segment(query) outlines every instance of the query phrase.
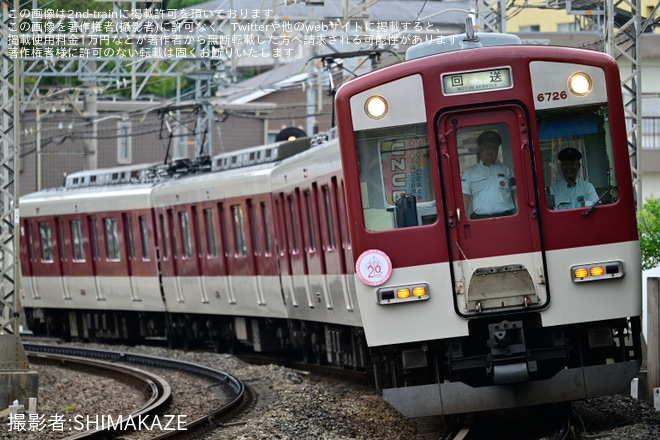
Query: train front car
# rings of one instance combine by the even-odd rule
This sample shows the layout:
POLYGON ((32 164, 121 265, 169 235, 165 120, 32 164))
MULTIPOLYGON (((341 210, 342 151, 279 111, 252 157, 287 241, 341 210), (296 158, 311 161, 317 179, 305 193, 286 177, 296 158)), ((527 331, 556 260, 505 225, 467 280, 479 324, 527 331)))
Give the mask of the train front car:
POLYGON ((488 34, 474 38, 450 37, 410 50, 406 62, 362 76, 342 87, 337 96, 341 149, 356 270, 357 295, 377 380, 386 400, 408 417, 471 412, 574 400, 621 392, 636 374, 640 364, 641 267, 618 68, 609 56, 591 51, 556 47, 524 47, 515 36, 488 34))

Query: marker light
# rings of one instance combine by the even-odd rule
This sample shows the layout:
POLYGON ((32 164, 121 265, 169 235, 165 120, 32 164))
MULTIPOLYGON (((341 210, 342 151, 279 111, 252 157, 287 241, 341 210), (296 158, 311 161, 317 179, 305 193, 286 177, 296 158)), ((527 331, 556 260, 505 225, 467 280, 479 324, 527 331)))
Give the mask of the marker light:
POLYGON ((409 298, 410 296, 410 289, 408 288, 397 289, 397 297, 400 298, 409 298))
POLYGON ((397 304, 409 302, 415 302, 424 301, 430 299, 429 285, 425 283, 412 283, 412 284, 393 286, 388 286, 382 287, 377 290, 377 300, 379 305, 397 304))
POLYGON ((426 295, 426 288, 423 286, 413 287, 413 296, 417 297, 426 295))
POLYGON ((568 87, 571 93, 575 95, 580 97, 588 95, 592 91, 593 83, 591 77, 587 74, 583 72, 576 72, 569 77, 568 82, 568 87))
POLYGON ((583 278, 588 276, 588 272, 587 268, 579 268, 575 270, 574 275, 575 273, 575 278, 583 278))
POLYGON ((381 119, 386 116, 389 110, 389 106, 387 101, 383 96, 375 95, 368 98, 365 103, 365 111, 367 115, 371 118, 376 120, 381 119))
POLYGON ((582 264, 571 267, 571 274, 573 282, 579 283, 593 281, 623 277, 625 274, 624 266, 622 261, 608 261, 606 262, 598 262, 590 264, 582 264))

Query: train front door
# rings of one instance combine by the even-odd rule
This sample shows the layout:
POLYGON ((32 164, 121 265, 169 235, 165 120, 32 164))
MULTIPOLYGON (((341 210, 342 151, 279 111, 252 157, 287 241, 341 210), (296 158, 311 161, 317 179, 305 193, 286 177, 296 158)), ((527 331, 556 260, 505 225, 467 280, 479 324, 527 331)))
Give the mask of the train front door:
POLYGON ((549 301, 541 236, 541 229, 535 185, 536 181, 534 159, 525 113, 518 105, 447 113, 441 116, 436 127, 444 189, 447 202, 447 220, 451 265, 454 278, 455 305, 458 313, 467 316, 544 307, 549 301))

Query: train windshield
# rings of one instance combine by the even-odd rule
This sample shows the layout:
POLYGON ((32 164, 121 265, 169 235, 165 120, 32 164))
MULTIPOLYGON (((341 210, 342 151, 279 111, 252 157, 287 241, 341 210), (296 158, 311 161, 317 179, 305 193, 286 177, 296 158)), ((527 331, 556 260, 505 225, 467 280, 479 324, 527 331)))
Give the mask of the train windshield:
POLYGON ((616 202, 618 195, 607 107, 603 105, 554 109, 537 112, 537 119, 547 204, 550 209, 557 210, 572 209, 616 202))
POLYGON ((510 216, 518 211, 511 137, 508 125, 504 123, 469 126, 459 129, 456 134, 457 154, 461 176, 461 187, 465 208, 470 219, 510 216))
POLYGON ((432 172, 429 149, 429 141, 426 123, 356 132, 356 137, 364 218, 366 229, 377 231, 434 223, 437 218, 432 172))

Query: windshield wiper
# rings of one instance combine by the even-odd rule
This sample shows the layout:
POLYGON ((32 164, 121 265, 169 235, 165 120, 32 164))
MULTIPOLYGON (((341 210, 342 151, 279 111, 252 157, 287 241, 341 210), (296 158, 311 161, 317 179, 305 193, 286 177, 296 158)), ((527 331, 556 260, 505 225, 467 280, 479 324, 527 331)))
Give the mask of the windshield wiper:
POLYGON ((598 198, 594 203, 594 204, 590 206, 587 210, 582 213, 582 216, 587 216, 594 210, 596 206, 607 193, 609 193, 610 189, 611 188, 607 188, 598 198))

